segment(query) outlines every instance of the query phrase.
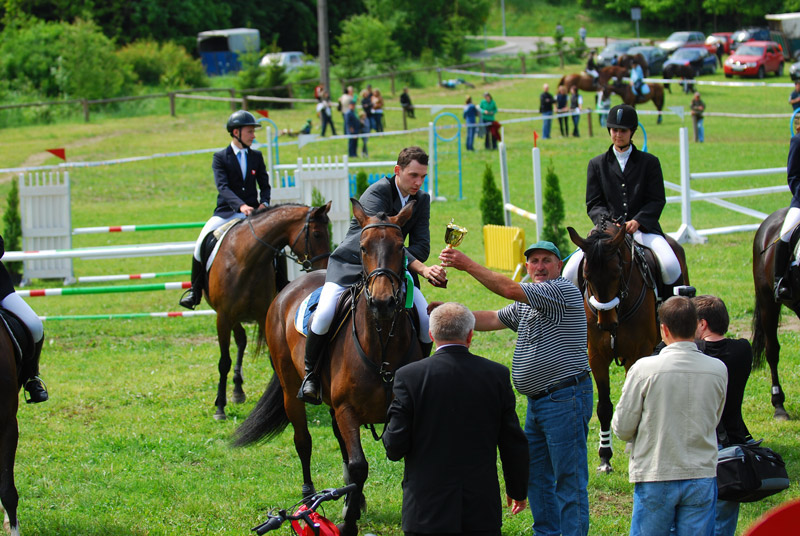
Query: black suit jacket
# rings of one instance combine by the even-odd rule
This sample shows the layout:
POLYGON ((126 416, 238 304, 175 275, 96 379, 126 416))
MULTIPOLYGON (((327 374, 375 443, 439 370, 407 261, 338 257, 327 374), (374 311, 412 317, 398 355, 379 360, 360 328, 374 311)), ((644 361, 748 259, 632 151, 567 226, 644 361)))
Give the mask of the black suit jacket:
MULTIPOLYGON (((352 218, 346 237, 330 256, 325 280, 334 282, 346 287, 358 282, 362 269, 360 250, 360 242, 361 228, 356 219, 352 218)), ((430 232, 429 228, 430 210, 430 195, 421 190, 409 197, 409 201, 416 200, 412 215, 401 228, 404 238, 408 237, 409 243, 406 252, 409 264, 415 259, 425 263, 430 253, 430 232)), ((368 215, 375 215, 381 211, 390 216, 396 216, 402 208, 399 193, 395 185, 395 177, 388 178, 384 177, 371 185, 362 195, 359 200, 368 215)))
POLYGON ((507 367, 470 353, 465 346, 448 346, 438 350, 432 357, 402 367, 397 372, 394 385, 394 399, 388 411, 389 422, 382 439, 390 460, 405 458, 403 486, 402 529, 407 532, 424 533, 455 533, 499 530, 502 524, 502 504, 497 472, 497 453, 499 448, 507 494, 518 501, 526 498, 529 471, 527 442, 515 411, 515 398, 507 367))
POLYGON ((655 156, 639 151, 634 145, 624 172, 621 169, 611 146, 607 152, 592 159, 588 164, 586 198, 587 212, 594 224, 598 225, 604 216, 614 219, 623 217, 625 221, 634 220, 639 222, 642 232, 664 235, 659 223, 660 216, 666 202, 663 177, 659 160, 655 156))
POLYGON ((229 144, 225 149, 215 153, 213 157, 212 168, 218 192, 217 205, 213 215, 227 218, 239 212, 239 207, 244 203, 256 209, 261 204, 269 205, 271 189, 267 172, 262 154, 258 151, 251 148, 247 150, 247 167, 246 178, 243 180, 240 164, 232 148, 229 144))

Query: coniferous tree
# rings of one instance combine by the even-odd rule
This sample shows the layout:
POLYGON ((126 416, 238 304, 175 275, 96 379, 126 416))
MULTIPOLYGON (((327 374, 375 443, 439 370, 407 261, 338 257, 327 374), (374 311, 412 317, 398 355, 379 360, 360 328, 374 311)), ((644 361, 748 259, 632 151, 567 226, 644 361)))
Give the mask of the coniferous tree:
POLYGON ((502 195, 495 183, 493 173, 489 165, 487 164, 484 171, 482 189, 482 196, 480 202, 480 207, 483 225, 487 225, 491 224, 498 225, 504 225, 503 208, 502 195))
POLYGON ((545 184, 543 197, 544 225, 542 235, 542 239, 552 242, 558 247, 560 251, 565 251, 568 245, 566 229, 563 224, 565 215, 564 203, 560 188, 559 179, 555 172, 551 161, 547 169, 545 180, 545 184))

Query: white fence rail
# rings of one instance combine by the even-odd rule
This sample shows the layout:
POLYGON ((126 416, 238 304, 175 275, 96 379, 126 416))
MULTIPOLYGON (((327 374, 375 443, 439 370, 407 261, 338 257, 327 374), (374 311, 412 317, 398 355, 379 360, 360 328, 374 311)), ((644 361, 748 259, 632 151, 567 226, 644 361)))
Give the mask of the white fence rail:
POLYGON ((540 149, 535 146, 532 150, 533 186, 534 200, 534 213, 510 203, 509 177, 506 147, 504 142, 498 143, 501 179, 504 210, 504 221, 506 226, 511 226, 511 212, 536 222, 537 232, 537 241, 541 239, 542 230, 544 225, 543 217, 538 216, 543 214, 543 199, 542 190, 540 149))

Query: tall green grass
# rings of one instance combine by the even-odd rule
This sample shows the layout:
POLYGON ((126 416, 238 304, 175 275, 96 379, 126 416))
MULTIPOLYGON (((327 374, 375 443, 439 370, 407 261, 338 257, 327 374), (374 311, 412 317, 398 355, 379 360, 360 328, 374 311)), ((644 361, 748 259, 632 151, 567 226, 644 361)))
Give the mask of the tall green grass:
MULTIPOLYGON (((213 317, 193 319, 47 322, 42 371, 53 397, 49 403, 19 408, 20 440, 16 470, 22 525, 25 535, 113 535, 244 534, 265 516, 265 507, 291 505, 300 493, 300 470, 289 430, 270 444, 235 450, 228 445, 235 427, 246 417, 271 375, 268 356, 253 357, 249 349, 245 364, 247 404, 228 406, 229 421, 213 422, 218 352, 213 317)), ((230 110, 226 103, 182 103, 175 119, 166 110, 124 119, 100 116, 89 125, 77 120, 56 125, 4 129, 0 155, 3 166, 58 162, 42 150, 66 146, 69 161, 94 161, 176 151, 223 147, 230 141, 223 127, 230 110)), ((210 154, 72 170, 72 227, 198 221, 211 216, 216 193, 210 167, 210 154)), ((777 167, 786 164, 788 119, 708 118, 705 144, 690 144, 692 171, 777 167)), ((711 236, 707 245, 685 245, 691 279, 701 293, 715 293, 726 301, 732 316, 731 336, 747 336, 754 299, 750 270, 752 233, 711 236)), ((464 200, 458 199, 454 144, 441 145, 439 190, 450 200, 431 206, 432 263, 451 217, 470 230, 461 248, 473 258, 484 259, 479 208, 481 177, 486 162, 499 177, 497 153, 484 151, 479 139, 476 153, 462 153, 464 200)), ((584 197, 587 160, 608 148, 609 140, 594 118, 594 137, 588 137, 586 118, 581 119, 582 138, 560 138, 555 123, 553 140, 539 140, 545 167, 551 160, 565 194, 566 222, 586 234, 592 225, 585 213, 584 197)), ((614 474, 595 475, 598 423, 594 417, 590 425, 590 477, 591 535, 628 534, 632 495, 623 443, 615 440, 614 474)), ((362 532, 399 536, 402 463, 390 463, 365 431, 362 436, 371 471, 366 487, 368 510, 361 522, 362 532)), ((417 104, 462 104, 468 92, 476 99, 489 89, 501 108, 537 109, 542 80, 489 80, 466 76, 477 88, 468 90, 437 89, 435 73, 419 73, 412 97, 417 104)), ((800 473, 797 420, 775 423, 771 416, 768 372, 754 370, 746 392, 744 415, 751 432, 785 456, 791 476, 800 473)), ((178 291, 96 296, 33 298, 28 302, 42 315, 114 313, 177 310, 178 291)), ((709 112, 788 113, 788 89, 700 87, 709 112)), ((512 199, 517 205, 533 210, 531 160, 532 130, 541 131, 541 123, 506 124, 512 199)), ((326 408, 308 408, 314 446, 312 470, 318 488, 341 484, 341 461, 326 408)), ((679 183, 678 129, 691 123, 670 115, 658 126, 654 116, 641 116, 650 152, 660 157, 666 180, 679 183)), ((76 275, 189 269, 188 256, 74 262, 76 275)), ((424 288, 428 300, 459 300, 474 309, 497 309, 507 304, 463 274, 451 271, 448 289, 424 288)), ((790 415, 800 415, 799 342, 797 332, 781 331, 781 372, 790 415)), ((194 240, 196 230, 74 236, 74 246, 194 240)), ((474 351, 510 366, 515 334, 508 331, 476 335, 474 351)), ((371 160, 392 160, 403 146, 428 144, 426 132, 369 140, 371 160)), ((693 224, 698 228, 756 221, 700 201, 693 206, 693 224)), ((346 142, 339 140, 281 148, 281 162, 345 152, 346 142)), ((781 175, 697 182, 693 187, 701 192, 784 183, 781 175)), ((770 507, 800 494, 795 482, 788 491, 761 502, 743 505, 739 533, 770 507)), ((315 115, 311 105, 269 113, 280 128, 297 128, 315 115)), ((789 204, 788 193, 733 200, 767 213, 789 204)), ((529 533, 531 518, 528 512, 504 519, 504 535, 529 533)), ((676 231, 681 221, 679 205, 668 205, 661 220, 665 230, 676 231)), ((528 243, 535 240, 535 225, 514 215, 513 224, 524 228, 528 243)), ((688 106, 691 97, 677 92, 667 96, 667 106, 688 106)), ((432 118, 420 108, 408 127, 425 127, 432 118)), ((386 112, 387 131, 403 125, 398 110, 386 112)), ((612 370, 612 393, 615 401, 624 378, 622 370, 612 370)), ((372 83, 385 91, 387 106, 399 106, 397 95, 389 96, 387 79, 372 83)), ((0 195, 6 194, 11 175, 0 176, 0 195)), ((339 521, 339 504, 330 504, 327 515, 339 521)), ((56 281, 34 281, 34 288, 54 286, 56 281)), ((525 400, 518 396, 518 414, 524 416, 525 400)), ((499 113, 500 122, 519 116, 499 113)), ((551 88, 562 74, 552 71, 551 88)), ((633 140, 641 147, 642 131, 633 140)))

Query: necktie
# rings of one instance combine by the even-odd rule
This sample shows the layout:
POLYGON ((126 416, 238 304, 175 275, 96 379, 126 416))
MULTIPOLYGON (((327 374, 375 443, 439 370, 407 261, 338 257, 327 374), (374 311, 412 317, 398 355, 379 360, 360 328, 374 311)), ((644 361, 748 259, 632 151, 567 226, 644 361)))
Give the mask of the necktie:
POLYGON ((240 151, 239 150, 238 157, 239 161, 243 179, 246 179, 247 164, 246 163, 246 154, 244 150, 240 151))

